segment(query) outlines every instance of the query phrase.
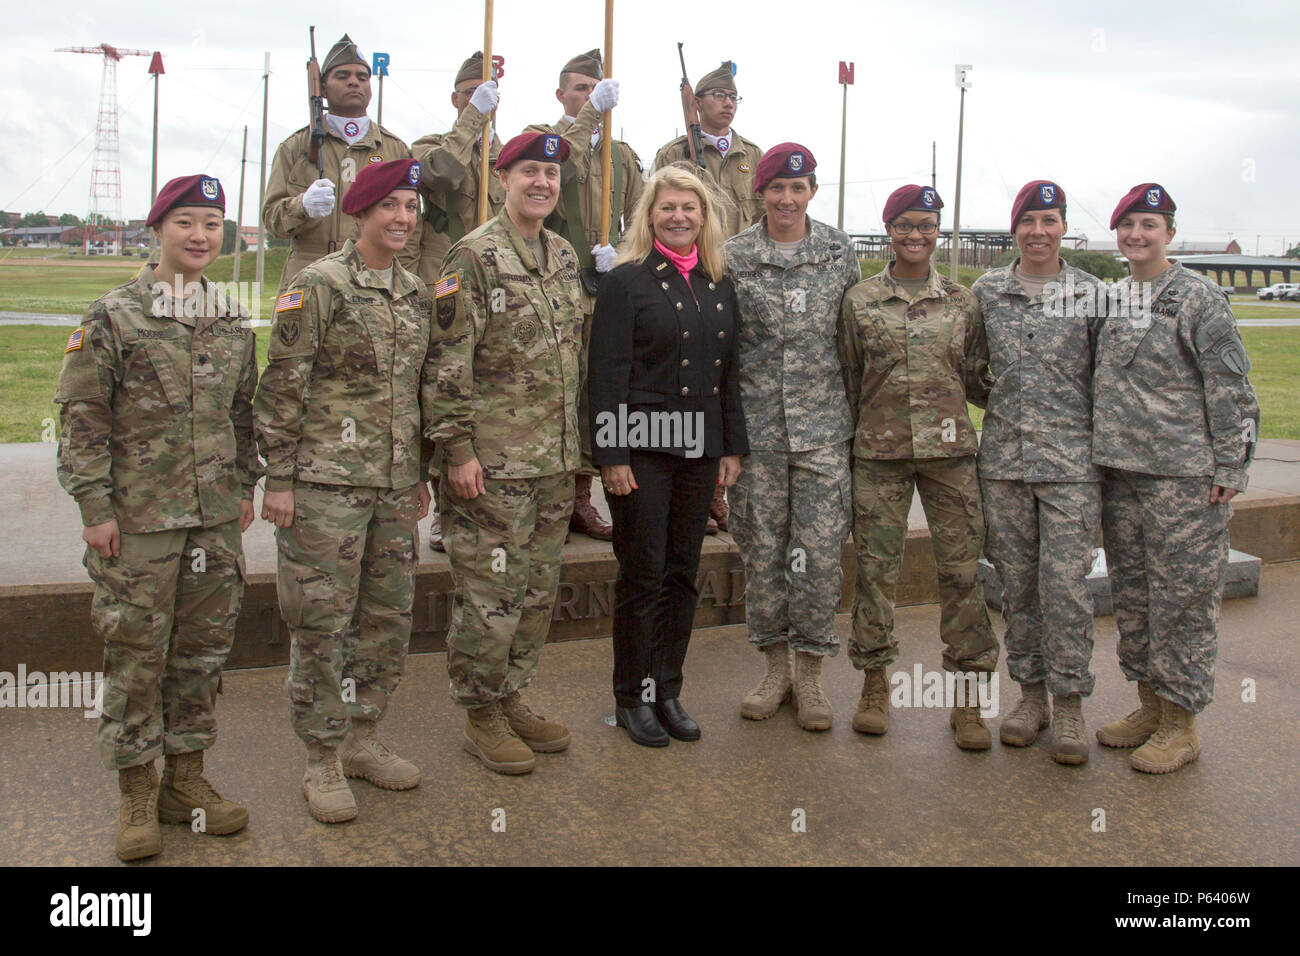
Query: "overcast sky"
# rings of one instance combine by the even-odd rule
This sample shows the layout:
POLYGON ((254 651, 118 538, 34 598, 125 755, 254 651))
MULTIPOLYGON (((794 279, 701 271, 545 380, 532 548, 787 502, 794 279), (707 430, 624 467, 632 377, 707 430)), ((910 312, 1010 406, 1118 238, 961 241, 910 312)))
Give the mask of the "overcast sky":
MULTIPOLYGON (((816 154, 821 187, 811 214, 835 223, 842 110, 837 62, 856 62, 856 82, 848 91, 846 229, 878 231, 883 200, 900 184, 930 182, 932 140, 937 144, 937 185, 952 221, 959 100, 953 64, 973 64, 966 106, 961 221, 966 228, 1005 228, 1014 192, 1031 178, 1055 179, 1068 193, 1070 231, 1112 245, 1106 222, 1118 198, 1139 181, 1160 181, 1178 202, 1179 239, 1223 246, 1232 235, 1247 253, 1274 253, 1299 240, 1300 5, 1282 0, 1242 3, 1089 0, 1082 3, 919 0, 909 3, 806 1, 794 4, 616 0, 614 70, 623 94, 614 121, 648 166, 659 146, 681 131, 676 42, 682 39, 692 82, 726 58, 735 60, 742 97, 734 128, 764 148, 786 139, 801 142, 816 154)), ((234 218, 242 127, 250 127, 244 222, 256 222, 263 51, 271 52, 268 164, 279 141, 306 123, 307 23, 315 23, 319 57, 346 30, 366 54, 389 52, 392 72, 384 84, 384 126, 406 141, 449 129, 455 117, 448 96, 460 61, 483 45, 482 3, 317 3, 292 7, 238 0, 221 4, 69 2, 11 7, 2 44, 17 89, 9 111, 13 144, 0 155, 0 209, 86 215, 102 58, 54 52, 56 47, 100 44, 162 51, 159 180, 203 170, 222 179, 234 218)), ((601 0, 575 0, 551 6, 522 0, 497 0, 493 50, 506 58, 498 123, 507 138, 529 123, 559 118, 554 92, 558 70, 570 56, 604 43, 601 0)), ((127 57, 118 64, 123 213, 142 218, 149 204, 152 89, 147 57, 127 57)))

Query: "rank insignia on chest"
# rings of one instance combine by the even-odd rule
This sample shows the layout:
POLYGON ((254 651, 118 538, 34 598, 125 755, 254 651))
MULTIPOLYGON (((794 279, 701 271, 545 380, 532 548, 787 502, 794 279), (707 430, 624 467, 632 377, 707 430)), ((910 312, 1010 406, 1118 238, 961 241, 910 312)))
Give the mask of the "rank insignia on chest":
POLYGON ((65 354, 72 351, 77 350, 82 348, 84 339, 84 329, 79 328, 72 333, 69 338, 65 348, 65 354))
POLYGON ((274 312, 278 313, 302 308, 303 294, 303 290, 294 290, 281 295, 277 300, 274 312))

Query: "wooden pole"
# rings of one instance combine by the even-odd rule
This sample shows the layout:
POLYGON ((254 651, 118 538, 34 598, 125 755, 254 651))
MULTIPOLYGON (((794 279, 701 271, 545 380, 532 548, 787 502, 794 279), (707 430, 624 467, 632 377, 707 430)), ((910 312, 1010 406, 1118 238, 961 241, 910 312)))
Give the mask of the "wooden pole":
POLYGON ((247 139, 248 135, 248 128, 246 124, 243 129, 243 142, 241 147, 240 180, 238 204, 236 210, 236 240, 234 254, 232 282, 238 284, 240 276, 240 266, 243 248, 242 227, 242 217, 244 201, 247 139))
MULTIPOLYGON (((489 213, 489 178, 491 174, 491 159, 490 155, 495 119, 495 109, 480 139, 481 152, 477 220, 477 225, 481 225, 487 221, 489 213)), ((485 13, 482 81, 493 80, 493 69, 491 48, 494 0, 485 0, 485 13)))
MULTIPOLYGON (((603 183, 600 228, 600 245, 608 245, 611 226, 611 192, 613 180, 612 110, 604 112, 602 123, 602 137, 601 141, 602 155, 603 183)), ((604 73, 605 78, 612 77, 613 41, 613 0, 605 0, 604 73)))
POLYGON ((258 218, 259 225, 258 246, 255 262, 255 280, 257 284, 257 295, 260 296, 264 280, 264 265, 266 241, 266 225, 262 213, 265 202, 265 195, 267 151, 267 138, 269 91, 270 51, 264 53, 264 67, 263 82, 264 92, 261 145, 261 157, 259 173, 258 218))

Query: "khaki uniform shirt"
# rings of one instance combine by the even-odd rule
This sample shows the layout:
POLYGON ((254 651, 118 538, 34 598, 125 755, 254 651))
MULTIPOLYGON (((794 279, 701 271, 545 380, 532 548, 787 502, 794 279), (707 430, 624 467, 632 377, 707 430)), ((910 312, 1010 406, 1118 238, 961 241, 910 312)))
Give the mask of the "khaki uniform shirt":
POLYGON ((154 264, 148 264, 132 280, 98 298, 88 309, 65 349, 55 401, 61 406, 61 438, 58 451, 58 475, 61 486, 77 500, 85 527, 117 520, 121 532, 138 533, 217 525, 240 517, 239 500, 250 500, 261 471, 253 435, 252 403, 257 376, 254 336, 244 312, 203 280, 203 298, 193 300, 183 311, 203 314, 172 316, 171 297, 154 295, 154 264))
POLYGON ((977 391, 980 370, 987 366, 987 356, 979 354, 984 340, 979 302, 971 291, 939 274, 932 264, 927 282, 913 298, 892 278, 892 264, 886 270, 857 284, 846 294, 841 313, 845 325, 840 338, 845 375, 855 422, 854 456, 866 459, 948 458, 975 454, 979 445, 966 407, 968 383, 977 391))
POLYGON ((266 491, 291 491, 295 480, 326 484, 402 489, 422 480, 419 384, 431 337, 432 302, 422 281, 395 261, 392 273, 392 289, 366 265, 350 239, 341 250, 310 265, 298 275, 276 305, 266 368, 256 395, 255 414, 259 447, 267 463, 266 491))
MULTIPOLYGON (((357 234, 356 218, 342 213, 342 201, 357 174, 366 164, 409 158, 412 153, 405 143, 372 121, 365 136, 351 146, 327 125, 327 135, 319 149, 325 177, 334 182, 336 203, 330 214, 320 218, 310 218, 302 206, 302 194, 320 175, 319 169, 306 158, 311 131, 307 126, 288 137, 277 150, 268 180, 262 214, 267 230, 273 237, 293 240, 278 288, 283 293, 290 280, 311 262, 341 249, 344 242, 357 234)), ((406 269, 415 270, 419 261, 420 229, 415 229, 398 258, 406 269)))

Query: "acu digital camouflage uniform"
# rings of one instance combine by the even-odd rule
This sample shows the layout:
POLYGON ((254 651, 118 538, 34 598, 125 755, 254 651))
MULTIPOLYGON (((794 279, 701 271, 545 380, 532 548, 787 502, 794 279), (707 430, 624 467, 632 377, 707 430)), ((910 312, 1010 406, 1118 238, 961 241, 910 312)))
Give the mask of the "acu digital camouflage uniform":
POLYGON ((574 497, 574 473, 580 462, 577 404, 582 318, 576 256, 567 242, 546 228, 541 231, 547 261, 540 265, 505 209, 451 249, 436 301, 437 324, 444 337, 434 344, 422 389, 425 435, 446 450, 440 478, 443 537, 457 588, 447 642, 452 695, 464 707, 486 706, 527 685, 533 678, 548 630, 559 578, 561 553, 574 497), (466 464, 476 457, 482 469, 485 492, 467 501, 456 496, 446 478, 448 465, 466 464))
POLYGON ((986 552, 1002 582, 1007 660, 1010 676, 1022 685, 1046 681, 1048 691, 1055 696, 1090 695, 1095 682, 1090 667, 1093 644, 1093 604, 1086 581, 1096 547, 1100 520, 1099 472, 1091 463, 1092 421, 1091 378, 1099 320, 1089 306, 1102 286, 1098 279, 1063 262, 1059 276, 1049 281, 1040 294, 1030 297, 1018 277, 1019 259, 1011 266, 988 271, 972 287, 980 302, 987 342, 989 391, 978 460, 987 531, 986 552))
POLYGON ((766 217, 725 244, 727 266, 736 286, 739 308, 740 389, 751 450, 737 483, 729 492, 731 513, 728 526, 739 546, 747 574, 746 613, 750 641, 760 647, 787 641, 794 650, 834 655, 840 646, 833 625, 841 594, 841 560, 851 512, 849 444, 853 429, 836 342, 843 294, 862 278, 849 236, 809 218, 809 233, 788 261, 768 237, 766 217))
POLYGON ((163 754, 179 754, 211 748, 216 736, 214 708, 242 597, 244 566, 239 519, 241 499, 251 501, 260 470, 253 435, 252 404, 256 380, 254 337, 241 310, 224 299, 204 279, 201 304, 197 296, 182 310, 154 294, 154 263, 129 282, 105 294, 89 307, 66 349, 55 401, 61 405, 62 430, 58 458, 59 484, 77 500, 85 527, 118 521, 121 555, 105 558, 88 547, 84 562, 94 583, 91 625, 104 642, 104 684, 99 736, 102 761, 110 771, 148 763, 163 754))
POLYGON ((394 262, 391 289, 369 268, 350 239, 341 250, 303 269, 277 304, 266 369, 257 393, 255 409, 259 447, 267 462, 266 491, 294 491, 293 526, 277 530, 279 606, 292 638, 288 685, 294 729, 305 742, 337 746, 347 734, 351 718, 379 720, 402 676, 411 627, 418 507, 417 482, 422 480, 419 385, 431 335, 432 303, 421 280, 394 262), (345 633, 356 611, 360 632, 345 633))
POLYGON ((988 362, 979 352, 982 343, 980 306, 973 293, 930 268, 929 278, 913 298, 893 277, 891 267, 853 287, 844 298, 840 344, 851 412, 855 421, 853 474, 854 536, 858 565, 849 656, 856 669, 881 669, 897 659, 898 648, 892 634, 894 604, 914 483, 920 494, 930 529, 938 576, 945 669, 962 672, 994 670, 998 649, 978 583, 977 566, 985 535, 975 458, 977 440, 966 408, 967 390, 977 396, 982 389, 978 373, 988 362))
MULTIPOLYGON (((307 265, 326 255, 339 251, 346 240, 355 237, 358 229, 355 218, 342 212, 342 201, 357 174, 367 164, 408 158, 412 155, 408 145, 372 120, 365 135, 351 146, 327 123, 327 134, 320 146, 319 158, 324 177, 335 183, 335 207, 325 217, 311 218, 304 209, 301 197, 308 187, 322 175, 317 165, 308 160, 307 153, 310 142, 310 127, 303 127, 283 141, 276 152, 267 184, 262 216, 268 232, 275 238, 292 240, 278 288, 282 294, 291 280, 307 265)), ((420 257, 420 232, 416 229, 397 258, 407 270, 416 271, 420 257)))
MULTIPOLYGON (((1093 462, 1102 467, 1103 533, 1119 635, 1118 654, 1126 678, 1151 684, 1159 696, 1197 714, 1212 700, 1219 612, 1228 559, 1230 503, 1208 504, 1213 485, 1245 490, 1259 422, 1259 405, 1247 377, 1250 365, 1227 298, 1215 284, 1175 263, 1148 284, 1148 313, 1108 316, 1102 326, 1094 383, 1093 462)), ((1135 283, 1128 277, 1117 284, 1131 303, 1135 283)))

